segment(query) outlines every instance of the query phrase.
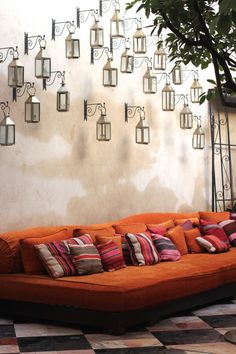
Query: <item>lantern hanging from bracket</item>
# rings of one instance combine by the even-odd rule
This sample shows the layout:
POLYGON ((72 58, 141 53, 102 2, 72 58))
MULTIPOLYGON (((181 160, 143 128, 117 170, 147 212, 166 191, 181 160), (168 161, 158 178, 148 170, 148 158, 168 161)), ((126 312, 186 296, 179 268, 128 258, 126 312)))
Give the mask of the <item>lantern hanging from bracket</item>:
POLYGON ((138 144, 149 144, 150 142, 150 130, 149 126, 145 123, 145 112, 144 107, 138 106, 129 105, 125 102, 125 122, 128 122, 128 118, 132 118, 137 114, 135 113, 139 113, 139 121, 135 128, 135 142, 138 144))
POLYGON ((84 100, 84 120, 87 121, 88 117, 93 117, 98 109, 101 113, 99 118, 96 123, 96 137, 97 141, 110 141, 111 139, 111 123, 107 118, 106 110, 106 106, 105 103, 87 103, 87 100, 84 100))
POLYGON ((8 104, 8 101, 4 102, 0 102, 0 106, 4 114, 4 118, 3 119, 0 123, 0 145, 4 146, 8 146, 16 144, 15 143, 15 125, 11 118, 10 117, 10 108, 8 104))

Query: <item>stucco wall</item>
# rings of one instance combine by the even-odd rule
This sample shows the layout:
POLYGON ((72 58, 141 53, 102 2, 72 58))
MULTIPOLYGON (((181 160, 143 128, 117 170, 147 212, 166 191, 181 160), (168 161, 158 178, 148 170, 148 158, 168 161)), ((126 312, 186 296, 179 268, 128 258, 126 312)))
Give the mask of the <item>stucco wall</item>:
MULTIPOLYGON (((16 122, 16 145, 8 147, 0 146, 0 193, 1 197, 0 216, 0 231, 39 225, 49 225, 75 223, 95 223, 118 218, 131 214, 153 211, 189 211, 208 209, 210 200, 209 132, 207 131, 206 149, 202 151, 192 150, 191 143, 193 130, 186 131, 180 130, 178 116, 183 104, 178 104, 174 112, 162 112, 160 92, 166 82, 162 81, 158 84, 158 94, 149 96, 142 93, 142 77, 146 69, 145 63, 131 75, 119 73, 119 85, 114 88, 104 88, 102 84, 102 68, 107 60, 105 55, 93 65, 90 65, 89 29, 93 23, 92 17, 76 32, 81 40, 81 59, 67 60, 64 54, 64 39, 67 34, 57 37, 55 42, 51 41, 51 18, 62 21, 75 19, 77 5, 82 9, 97 8, 98 0, 71 0, 66 2, 56 1, 9 0, 1 2, 0 22, 1 34, 1 47, 19 45, 20 58, 25 66, 25 81, 35 81, 37 95, 41 103, 41 120, 39 124, 24 124, 24 104, 27 94, 13 103, 11 99, 11 91, 7 84, 7 67, 9 60, 0 65, 0 101, 10 101, 12 119, 16 122), (30 35, 45 34, 47 41, 47 50, 52 59, 52 70, 66 70, 66 82, 71 94, 71 110, 65 114, 56 111, 56 92, 60 84, 60 79, 45 92, 42 88, 42 82, 34 78, 34 58, 40 47, 29 52, 28 56, 23 54, 23 35, 25 31, 30 35), (91 102, 106 102, 107 113, 112 123, 112 140, 108 142, 97 142, 95 135, 96 117, 90 118, 88 122, 83 121, 83 102, 84 98, 91 102), (147 146, 134 144, 134 130, 139 117, 124 123, 124 102, 134 105, 145 106, 146 118, 151 130, 151 143, 147 146)), ((207 105, 199 106, 195 104, 191 106, 194 113, 202 116, 204 130, 208 128, 207 105)), ((114 9, 103 15, 102 23, 106 31, 106 45, 108 45, 109 21, 114 9)), ((190 77, 181 88, 176 86, 176 93, 186 93, 193 80, 190 77)), ((114 66, 119 67, 119 58, 125 47, 121 47, 114 52, 114 66)), ((207 76, 200 73, 200 80, 205 89, 207 76)), ((125 17, 136 16, 134 12, 129 11, 125 17)), ((149 56, 153 54, 154 46, 149 46, 149 56)), ((123 12, 125 1, 121 0, 121 12, 123 12)), ((135 30, 134 26, 130 31, 130 37, 135 30)))

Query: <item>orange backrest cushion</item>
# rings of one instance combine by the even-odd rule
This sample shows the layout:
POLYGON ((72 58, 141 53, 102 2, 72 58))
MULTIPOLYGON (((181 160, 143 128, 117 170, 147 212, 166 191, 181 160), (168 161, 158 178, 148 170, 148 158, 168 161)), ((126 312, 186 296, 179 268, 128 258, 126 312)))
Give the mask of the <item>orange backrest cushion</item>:
POLYGON ((155 233, 155 228, 158 231, 159 228, 161 228, 165 230, 168 230, 175 227, 174 221, 172 220, 168 220, 164 222, 159 224, 146 224, 147 227, 149 231, 155 233))
POLYGON ((45 274, 46 272, 38 256, 35 248, 34 245, 39 244, 46 243, 54 241, 67 240, 70 236, 70 235, 67 228, 65 228, 51 235, 43 237, 36 238, 29 238, 21 240, 20 241, 20 248, 22 259, 24 269, 26 274, 45 274))
POLYGON ((201 234, 198 228, 195 228, 195 229, 184 231, 184 234, 189 253, 200 253, 204 252, 204 250, 199 244, 196 240, 196 237, 201 237, 201 234))
POLYGON ((217 223, 222 221, 225 220, 230 219, 230 213, 228 212, 211 212, 199 211, 200 219, 203 219, 207 221, 212 221, 217 223))
POLYGON ((190 221, 195 225, 199 225, 200 221, 199 223, 199 218, 195 217, 197 218, 180 219, 174 219, 175 226, 176 225, 181 225, 187 221, 189 220, 190 221))
POLYGON ((104 235, 105 236, 100 235, 96 235, 96 242, 99 243, 105 243, 111 240, 116 244, 118 248, 122 251, 121 235, 112 236, 108 236, 104 235))
POLYGON ((92 238, 94 243, 96 241, 96 237, 97 235, 110 236, 114 236, 115 234, 115 229, 112 227, 101 228, 95 227, 89 227, 89 226, 85 228, 78 228, 73 231, 73 237, 76 237, 81 236, 85 234, 89 234, 92 238))
POLYGON ((134 233, 141 233, 146 231, 147 229, 146 225, 143 223, 131 223, 129 224, 118 224, 114 225, 115 231, 117 234, 134 233))
POLYGON ((184 255, 188 253, 188 248, 185 239, 184 232, 182 227, 178 225, 171 229, 166 233, 166 236, 169 237, 179 251, 181 255, 184 255))
POLYGON ((138 223, 153 224, 157 224, 162 223, 169 220, 180 219, 199 218, 199 214, 198 212, 178 213, 167 213, 161 212, 163 213, 148 213, 132 215, 125 218, 123 218, 117 222, 115 223, 118 224, 125 224, 138 223))

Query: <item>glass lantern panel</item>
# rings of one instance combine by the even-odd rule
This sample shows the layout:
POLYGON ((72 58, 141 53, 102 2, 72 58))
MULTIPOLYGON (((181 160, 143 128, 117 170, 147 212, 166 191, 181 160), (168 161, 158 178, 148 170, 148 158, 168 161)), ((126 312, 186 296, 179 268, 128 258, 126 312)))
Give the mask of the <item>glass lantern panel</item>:
POLYGON ((26 103, 25 106, 25 121, 28 123, 36 123, 40 121, 40 103, 26 103))
POLYGON ((11 87, 22 87, 24 84, 24 67, 13 67, 9 66, 8 69, 8 85, 11 87))
POLYGON ((111 138, 111 124, 107 122, 105 123, 97 123, 97 140, 100 141, 109 141, 111 138))
POLYGON ((148 144, 150 142, 149 127, 141 127, 143 128, 136 127, 136 143, 141 144, 148 144))
POLYGON ((91 29, 90 32, 90 46, 94 48, 98 48, 103 47, 104 43, 104 33, 103 29, 91 29))
POLYGON ((155 94, 157 90, 157 81, 156 77, 147 77, 149 78, 144 77, 143 80, 143 89, 144 93, 149 94, 155 94))
POLYGON ((64 92, 66 93, 57 93, 57 110, 60 111, 69 111, 69 92, 64 92))
POLYGON ((175 93, 171 91, 170 92, 166 91, 162 92, 162 110, 165 111, 173 111, 175 107, 175 93))
POLYGON ((117 69, 112 68, 110 69, 103 69, 103 85, 106 86, 117 86, 117 78, 118 76, 117 69))
POLYGON ((192 143, 192 147, 195 149, 204 149, 205 143, 205 135, 203 134, 194 134, 193 137, 192 143))
POLYGON ((6 126, 4 125, 5 126, 0 126, 0 145, 13 145, 15 142, 15 126, 13 125, 6 126))
POLYGON ((69 39, 71 40, 66 40, 66 57, 70 59, 71 58, 79 58, 80 56, 80 43, 79 39, 69 39))
POLYGON ((182 70, 180 66, 178 66, 174 68, 172 74, 172 80, 174 84, 178 85, 182 84, 183 80, 182 82, 182 70))
POLYGON ((201 87, 197 88, 199 87, 195 88, 191 88, 190 91, 191 102, 194 103, 199 103, 200 99, 200 95, 202 94, 202 89, 201 87))
POLYGON ((166 54, 162 53, 164 54, 154 54, 153 66, 154 70, 165 70, 166 68, 167 57, 166 54))
POLYGON ((180 128, 183 129, 192 129, 193 125, 193 118, 192 114, 180 114, 180 128))
POLYGON ((121 72, 124 73, 131 73, 133 72, 134 64, 134 60, 133 56, 122 56, 121 59, 121 72))
POLYGON ((124 26, 124 20, 120 19, 119 21, 119 19, 115 21, 111 21, 111 35, 113 38, 120 37, 124 37, 125 33, 124 26))
POLYGON ((35 62, 35 76, 38 78, 50 78, 51 72, 51 59, 49 58, 43 58, 41 59, 36 59, 35 62))
POLYGON ((139 54, 145 54, 146 52, 146 37, 134 37, 133 40, 133 49, 134 53, 139 54))

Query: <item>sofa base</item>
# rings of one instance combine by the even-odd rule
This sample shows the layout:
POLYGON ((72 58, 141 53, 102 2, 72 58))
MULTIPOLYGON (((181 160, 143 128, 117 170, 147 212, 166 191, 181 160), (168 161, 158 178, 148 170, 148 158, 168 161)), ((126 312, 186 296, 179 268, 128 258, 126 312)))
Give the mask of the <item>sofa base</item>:
POLYGON ((0 300, 0 315, 9 316, 18 316, 30 318, 48 320, 56 322, 61 322, 75 324, 81 327, 91 327, 96 328, 105 333, 120 335, 126 331, 130 327, 136 325, 152 325, 160 320, 160 318, 174 314, 184 310, 192 309, 200 306, 209 304, 216 301, 227 298, 232 297, 236 295, 236 283, 231 283, 203 292, 169 302, 163 303, 153 308, 122 312, 111 312, 90 310, 72 307, 71 306, 53 305, 38 303, 21 302, 6 300, 0 300))

